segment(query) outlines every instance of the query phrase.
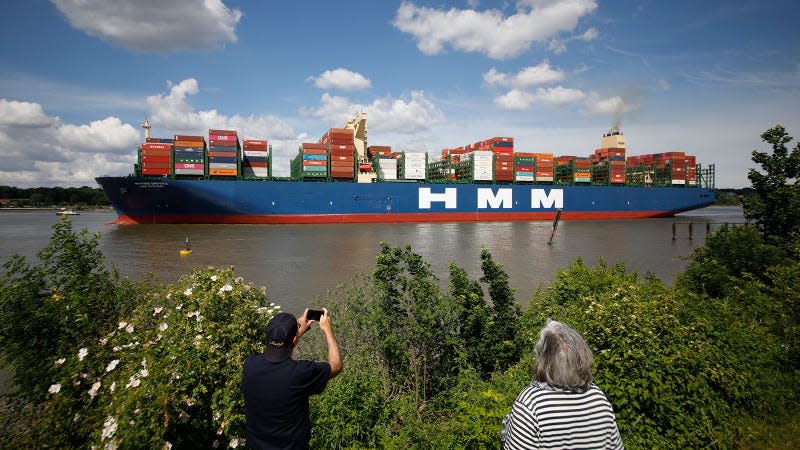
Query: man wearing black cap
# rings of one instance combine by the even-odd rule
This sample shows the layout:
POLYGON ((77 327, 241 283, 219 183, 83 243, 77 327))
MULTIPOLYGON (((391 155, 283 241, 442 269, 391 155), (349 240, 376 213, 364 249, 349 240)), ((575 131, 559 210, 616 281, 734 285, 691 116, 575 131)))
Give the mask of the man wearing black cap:
POLYGON ((266 337, 266 353, 249 356, 244 363, 242 385, 245 404, 247 445, 253 449, 307 449, 310 441, 309 395, 322 394, 329 380, 342 371, 342 365, 337 342, 334 337, 327 309, 323 309, 324 313, 319 320, 319 326, 326 338, 328 353, 328 362, 298 361, 291 359, 293 350, 303 335, 315 321, 306 319, 306 312, 298 321, 293 314, 281 313, 272 318, 267 326, 266 337))

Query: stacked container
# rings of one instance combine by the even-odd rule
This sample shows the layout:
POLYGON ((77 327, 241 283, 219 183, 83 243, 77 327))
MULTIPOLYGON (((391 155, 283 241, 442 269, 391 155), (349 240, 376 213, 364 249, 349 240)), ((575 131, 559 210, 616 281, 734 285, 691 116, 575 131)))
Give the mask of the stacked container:
POLYGON ((591 180, 591 162, 589 158, 572 156, 560 156, 556 158, 556 178, 559 183, 568 184, 574 184, 589 183, 591 180))
POLYGON ((176 135, 174 138, 174 174, 177 176, 183 176, 200 177, 206 175, 206 142, 204 136, 176 135))
POLYGON ((404 152, 397 158, 397 174, 400 179, 409 180, 425 180, 426 175, 427 153, 415 152, 404 152))
POLYGON ((524 152, 518 152, 514 154, 514 181, 521 182, 531 183, 535 181, 535 158, 534 153, 524 152))
POLYGON ((271 152, 269 148, 267 140, 243 140, 243 147, 242 170, 242 176, 250 178, 269 178, 271 173, 271 166, 270 162, 271 152))
POLYGON ((208 172, 209 176, 231 177, 237 177, 239 173, 240 151, 241 149, 236 131, 228 130, 217 130, 209 129, 209 136, 208 161, 208 172))
POLYGON ((461 157, 461 161, 455 165, 455 175, 458 180, 480 182, 486 181, 489 182, 493 181, 494 155, 492 151, 486 150, 477 150, 466 154, 466 159, 461 157))
POLYGON ((293 179, 326 179, 328 175, 328 153, 326 149, 326 145, 321 143, 302 143, 298 154, 291 162, 291 174, 293 179))
POLYGON ((171 175, 172 163, 172 144, 159 142, 147 142, 141 145, 139 158, 140 160, 139 165, 142 175, 148 175, 167 176, 171 175))
POLYGON ((319 143, 326 145, 329 150, 330 164, 330 176, 332 180, 354 180, 356 175, 355 166, 355 161, 354 130, 345 128, 332 128, 323 135, 319 143))
POLYGON ((625 148, 604 148, 602 149, 597 149, 591 158, 592 160, 591 179, 593 184, 603 185, 614 184, 626 184, 626 167, 625 148))
POLYGON ((534 153, 535 165, 535 182, 553 182, 555 179, 555 168, 554 155, 551 153, 534 153))
POLYGON ((388 156, 378 156, 373 159, 374 170, 375 170, 378 180, 398 180, 398 170, 397 166, 398 160, 387 155, 388 156))

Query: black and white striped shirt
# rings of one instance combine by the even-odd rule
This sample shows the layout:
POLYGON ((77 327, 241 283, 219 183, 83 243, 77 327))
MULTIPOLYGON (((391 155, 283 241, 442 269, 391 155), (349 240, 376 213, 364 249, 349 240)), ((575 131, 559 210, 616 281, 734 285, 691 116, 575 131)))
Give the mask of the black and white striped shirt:
POLYGON ((504 450, 535 449, 624 449, 612 408, 604 393, 592 383, 587 391, 580 393, 552 388, 544 383, 533 381, 517 398, 511 411, 503 421, 502 441, 504 450))

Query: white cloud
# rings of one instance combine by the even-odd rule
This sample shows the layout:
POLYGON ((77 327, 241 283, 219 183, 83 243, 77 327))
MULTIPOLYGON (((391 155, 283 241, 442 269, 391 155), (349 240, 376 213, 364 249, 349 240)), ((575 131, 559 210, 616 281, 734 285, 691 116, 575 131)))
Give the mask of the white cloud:
POLYGON ((94 177, 104 173, 115 172, 120 174, 129 173, 135 158, 136 144, 142 139, 136 129, 115 117, 110 117, 83 125, 65 124, 57 117, 48 115, 39 103, 0 100, 0 154, 0 178, 6 183, 21 187, 50 186, 54 185, 69 186, 94 185, 94 177))
POLYGON ((44 127, 49 126, 56 122, 58 118, 51 118, 46 116, 40 104, 28 102, 10 101, 6 99, 0 99, 0 126, 38 127, 44 127))
POLYGON ((549 42, 548 47, 549 50, 557 54, 565 53, 567 49, 566 43, 577 40, 588 42, 593 40, 599 37, 599 33, 597 29, 593 28, 590 28, 582 34, 572 36, 562 40, 557 39, 553 39, 549 42))
POLYGON ((534 95, 528 92, 514 89, 503 95, 495 98, 494 102, 500 109, 508 111, 521 111, 529 109, 533 103, 535 99, 534 95))
POLYGON ((354 91, 368 89, 371 87, 371 81, 360 74, 343 68, 338 68, 334 70, 328 70, 324 72, 318 77, 309 77, 314 83, 316 87, 323 89, 338 89, 346 91, 354 91))
POLYGON ((584 112, 589 115, 606 115, 619 117, 622 114, 638 110, 642 104, 635 102, 626 102, 621 96, 617 95, 606 98, 601 98, 599 94, 593 92, 586 98, 586 109, 584 112))
POLYGON ((318 117, 329 123, 341 123, 350 118, 359 110, 368 113, 370 130, 386 132, 407 133, 413 133, 426 130, 432 126, 444 122, 444 115, 431 100, 426 97, 423 91, 412 91, 410 96, 395 98, 389 96, 374 100, 371 104, 365 105, 351 102, 347 97, 333 96, 327 93, 322 95, 319 107, 312 109, 305 108, 300 111, 303 115, 318 117))
POLYGON ((577 102, 584 99, 586 96, 583 92, 577 89, 565 88, 560 86, 549 88, 538 88, 536 94, 536 102, 549 106, 561 106, 577 102))
POLYGON ((481 52, 494 59, 507 59, 518 55, 528 50, 533 42, 545 42, 562 32, 574 30, 580 18, 593 12, 597 7, 596 0, 519 0, 517 4, 516 13, 506 17, 503 12, 495 9, 479 12, 473 9, 464 10, 453 8, 447 10, 425 7, 419 7, 410 2, 403 2, 397 11, 393 24, 399 30, 410 34, 416 39, 418 49, 427 55, 441 54, 448 46, 455 50, 467 52, 481 52))
POLYGON ((565 78, 564 72, 559 69, 553 69, 548 60, 544 60, 539 64, 535 66, 530 66, 523 69, 515 75, 511 75, 499 72, 493 67, 488 72, 483 75, 484 83, 489 86, 503 86, 512 87, 516 89, 523 89, 533 86, 550 84, 561 81, 565 78))
POLYGON ((566 88, 559 86, 548 88, 538 88, 535 93, 514 89, 503 95, 495 98, 494 102, 498 108, 508 111, 522 111, 530 109, 532 106, 537 104, 549 107, 559 107, 583 100, 586 96, 581 90, 566 88))
POLYGON ((665 79, 662 78, 657 80, 657 83, 661 89, 665 90, 669 90, 671 88, 671 84, 665 79))
POLYGON ((133 2, 128 0, 51 0, 73 27, 109 43, 137 51, 167 52, 177 50, 204 50, 214 48, 229 42, 236 42, 237 38, 235 28, 242 16, 242 12, 237 9, 230 9, 220 0, 172 0, 165 2, 158 0, 138 0, 133 2))

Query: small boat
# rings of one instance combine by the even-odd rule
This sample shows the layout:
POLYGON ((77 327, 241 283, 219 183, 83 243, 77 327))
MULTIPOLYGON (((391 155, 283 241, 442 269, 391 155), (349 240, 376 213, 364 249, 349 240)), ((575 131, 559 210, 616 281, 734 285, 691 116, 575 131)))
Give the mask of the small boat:
POLYGON ((58 211, 56 211, 57 216, 58 215, 79 215, 80 213, 71 209, 62 209, 58 211))

